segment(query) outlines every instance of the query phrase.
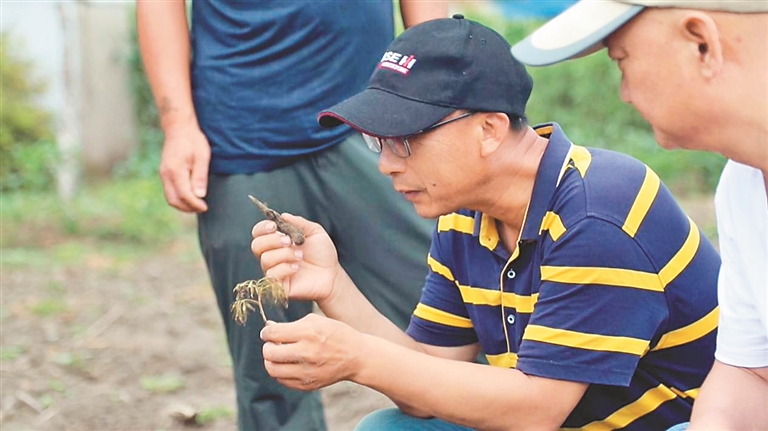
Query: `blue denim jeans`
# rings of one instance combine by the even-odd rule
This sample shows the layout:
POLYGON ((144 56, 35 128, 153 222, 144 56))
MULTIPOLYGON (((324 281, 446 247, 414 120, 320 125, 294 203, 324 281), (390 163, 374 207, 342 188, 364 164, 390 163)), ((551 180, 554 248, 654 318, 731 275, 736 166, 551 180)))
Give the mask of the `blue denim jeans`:
POLYGON ((368 415, 356 426, 355 431, 471 431, 471 429, 435 418, 427 419, 418 418, 410 416, 395 408, 376 411, 368 415))
MULTIPOLYGON (((470 431, 472 429, 434 418, 428 419, 423 419, 410 416, 395 408, 396 409, 389 409, 379 410, 369 414, 357 425, 354 431, 470 431)), ((690 423, 681 423, 670 428, 666 431, 685 431, 688 427, 690 423)))

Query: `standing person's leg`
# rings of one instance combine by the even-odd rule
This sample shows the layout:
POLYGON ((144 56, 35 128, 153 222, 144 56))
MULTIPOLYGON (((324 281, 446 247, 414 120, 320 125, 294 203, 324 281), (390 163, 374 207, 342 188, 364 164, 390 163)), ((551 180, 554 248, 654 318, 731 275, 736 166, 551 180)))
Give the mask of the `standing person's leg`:
POLYGON ((338 146, 315 158, 316 168, 321 174, 327 197, 327 219, 323 223, 337 246, 340 262, 367 298, 387 317, 402 328, 406 327, 418 302, 428 270, 426 261, 435 221, 421 218, 416 213, 412 205, 393 189, 390 179, 378 172, 378 155, 368 150, 360 135, 354 134, 338 146))
MULTIPOLYGON (((201 248, 207 265, 227 334, 230 351, 233 361, 234 377, 237 396, 239 429, 243 431, 266 430, 298 430, 317 431, 326 429, 319 392, 310 393, 290 390, 269 377, 264 368, 262 352, 262 342, 259 336, 263 323, 258 313, 251 315, 245 326, 236 325, 231 316, 230 307, 234 299, 233 289, 236 284, 251 279, 257 280, 263 276, 259 263, 250 250, 251 230, 254 224, 264 217, 246 196, 251 194, 282 212, 305 213, 301 190, 302 186, 294 171, 301 163, 271 172, 251 175, 210 176, 207 201, 210 210, 199 215, 199 235, 201 248)), ((311 302, 292 301, 287 311, 272 305, 265 310, 269 319, 276 321, 292 321, 302 317, 311 311, 311 302)))

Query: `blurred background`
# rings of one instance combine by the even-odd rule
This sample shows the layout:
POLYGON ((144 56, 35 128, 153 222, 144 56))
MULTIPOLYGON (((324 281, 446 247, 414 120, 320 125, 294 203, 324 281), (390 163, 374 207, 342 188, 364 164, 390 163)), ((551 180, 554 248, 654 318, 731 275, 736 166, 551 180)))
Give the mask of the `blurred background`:
MULTIPOLYGON (((182 429, 192 425, 209 429, 233 429, 235 421, 229 358, 220 321, 197 244, 195 216, 180 214, 166 205, 157 171, 163 137, 149 88, 144 78, 136 40, 133 2, 101 2, 83 0, 64 2, 0 2, 0 389, 0 425, 3 430, 52 429, 182 429)), ((687 151, 664 151, 656 145, 648 124, 618 97, 620 74, 604 52, 553 67, 528 69, 536 82, 527 113, 532 124, 557 120, 578 145, 612 149, 635 156, 655 170, 707 235, 716 242, 712 194, 725 160, 717 155, 687 151)), ((459 12, 500 32, 512 44, 575 1, 455 1, 451 13, 459 12)), ((330 429, 349 429, 362 414, 389 403, 379 395, 357 387, 342 385, 324 391, 330 429)))

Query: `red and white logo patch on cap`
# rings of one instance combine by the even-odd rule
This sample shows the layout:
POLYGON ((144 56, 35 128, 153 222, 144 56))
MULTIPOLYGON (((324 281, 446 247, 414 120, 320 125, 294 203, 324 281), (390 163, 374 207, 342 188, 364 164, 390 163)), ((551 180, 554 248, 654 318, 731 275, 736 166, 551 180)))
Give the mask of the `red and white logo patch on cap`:
POLYGON ((386 68, 407 76, 416 62, 417 61, 414 55, 406 55, 391 51, 386 51, 383 56, 377 68, 386 68))

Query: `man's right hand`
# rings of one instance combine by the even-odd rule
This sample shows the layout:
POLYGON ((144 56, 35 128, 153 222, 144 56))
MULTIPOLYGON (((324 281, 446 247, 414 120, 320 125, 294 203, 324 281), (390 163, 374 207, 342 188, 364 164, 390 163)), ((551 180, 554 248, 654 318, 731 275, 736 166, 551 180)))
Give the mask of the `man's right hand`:
POLYGON ((180 124, 166 127, 165 138, 159 172, 163 185, 165 197, 168 203, 179 210, 186 212, 205 212, 208 208, 206 203, 203 199, 207 193, 209 164, 211 155, 211 151, 208 140, 196 124, 180 124))
POLYGON ((277 232, 275 222, 267 220, 261 221, 253 227, 251 249, 260 262, 266 276, 275 278, 281 282, 289 299, 313 300, 320 304, 332 296, 337 279, 344 272, 338 261, 338 257, 334 244, 322 226, 300 217, 285 213, 281 215, 285 221, 301 229, 305 237, 304 243, 300 246, 293 244, 287 235, 277 232))

